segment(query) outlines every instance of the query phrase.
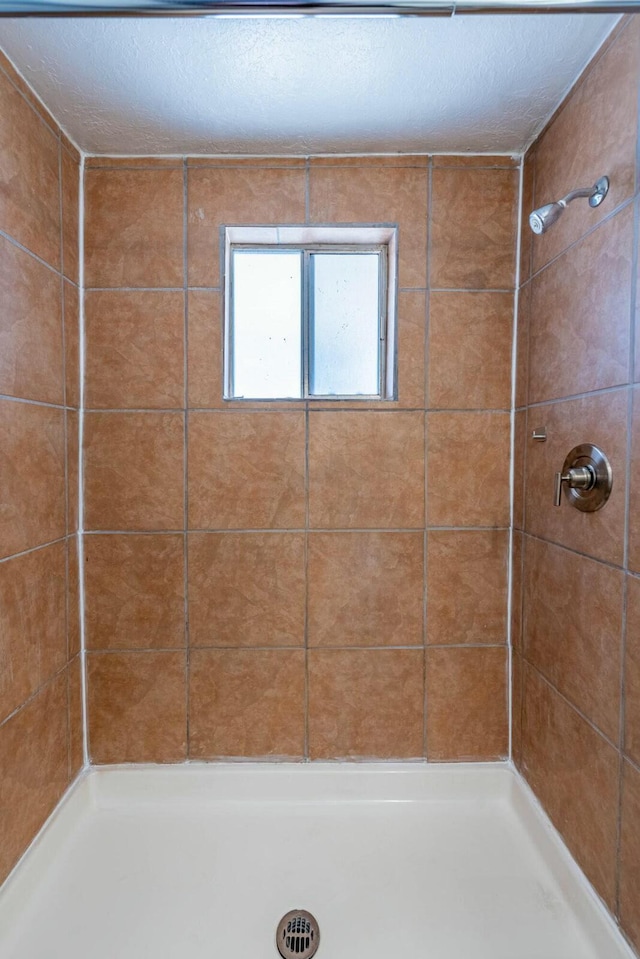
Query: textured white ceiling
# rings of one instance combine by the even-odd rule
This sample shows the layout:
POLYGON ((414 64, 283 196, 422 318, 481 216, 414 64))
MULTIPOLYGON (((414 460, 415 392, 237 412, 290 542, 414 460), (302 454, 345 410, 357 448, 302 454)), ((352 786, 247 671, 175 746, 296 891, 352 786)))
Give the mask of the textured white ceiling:
POLYGON ((324 152, 520 152, 541 126, 616 21, 616 16, 574 15, 485 16, 415 19, 381 18, 207 19, 118 19, 0 20, 0 44, 74 140, 87 152, 120 154, 197 153, 302 154, 324 152))

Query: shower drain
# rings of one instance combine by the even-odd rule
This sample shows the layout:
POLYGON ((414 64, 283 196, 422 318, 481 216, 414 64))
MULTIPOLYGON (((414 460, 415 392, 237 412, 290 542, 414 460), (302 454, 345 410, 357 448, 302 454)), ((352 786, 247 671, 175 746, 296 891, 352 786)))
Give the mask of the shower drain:
POLYGON ((305 910, 294 910, 287 913, 281 920, 278 926, 276 936, 276 944, 279 952, 283 959, 309 959, 316 954, 320 940, 319 926, 313 915, 305 910))

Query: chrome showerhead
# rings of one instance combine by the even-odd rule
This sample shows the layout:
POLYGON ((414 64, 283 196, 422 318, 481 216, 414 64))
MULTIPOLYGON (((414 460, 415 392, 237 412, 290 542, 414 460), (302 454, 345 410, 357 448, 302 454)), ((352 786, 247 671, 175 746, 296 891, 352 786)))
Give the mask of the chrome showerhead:
POLYGON ((530 227, 535 234, 542 234, 554 224, 571 201, 579 197, 588 198, 589 206, 594 207, 599 206, 606 196, 609 188, 609 177, 603 176, 597 180, 593 186, 588 188, 582 188, 572 191, 558 201, 547 204, 533 211, 529 217, 530 227))
POLYGON ((529 217, 529 221, 532 231, 536 234, 542 234, 553 225, 560 216, 567 205, 560 202, 554 202, 545 205, 532 212, 529 217))

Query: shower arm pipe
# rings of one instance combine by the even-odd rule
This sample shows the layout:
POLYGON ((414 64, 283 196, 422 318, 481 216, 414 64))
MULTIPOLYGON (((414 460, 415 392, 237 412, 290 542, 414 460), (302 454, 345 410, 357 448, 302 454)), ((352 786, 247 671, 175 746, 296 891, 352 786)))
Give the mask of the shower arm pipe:
POLYGON ((590 198, 594 193, 595 187, 593 186, 583 188, 579 188, 571 191, 559 200, 556 202, 565 209, 569 203, 578 198, 590 198))
POLYGON ((628 13, 640 10, 640 0, 0 0, 0 17, 113 16, 158 17, 167 16, 234 17, 241 16, 262 17, 349 16, 417 17, 436 16, 450 17, 463 14, 574 13, 628 13))

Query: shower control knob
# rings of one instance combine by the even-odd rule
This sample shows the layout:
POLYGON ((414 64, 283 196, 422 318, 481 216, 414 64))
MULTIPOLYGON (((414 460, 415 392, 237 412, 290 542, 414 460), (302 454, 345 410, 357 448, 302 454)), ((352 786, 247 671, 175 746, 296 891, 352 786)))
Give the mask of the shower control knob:
POLYGON ((589 512, 599 510, 608 500, 612 487, 612 472, 608 459, 599 448, 591 444, 582 444, 573 448, 566 458, 561 471, 555 473, 554 504, 558 508, 561 504, 563 483, 566 489, 568 502, 580 511, 589 512))
POLYGON ((595 473, 592 467, 588 466, 569 468, 566 472, 557 472, 555 475, 555 506, 561 506, 561 498, 562 484, 565 483, 569 489, 591 490, 594 486, 596 481, 595 473))

